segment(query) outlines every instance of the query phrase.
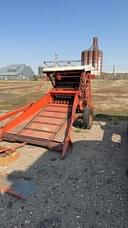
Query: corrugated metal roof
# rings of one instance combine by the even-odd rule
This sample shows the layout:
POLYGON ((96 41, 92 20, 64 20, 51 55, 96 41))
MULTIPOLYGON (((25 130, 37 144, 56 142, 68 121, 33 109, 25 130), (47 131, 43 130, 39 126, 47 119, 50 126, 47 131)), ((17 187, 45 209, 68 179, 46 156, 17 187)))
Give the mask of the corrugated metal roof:
POLYGON ((78 65, 74 66, 62 66, 48 67, 43 67, 42 70, 43 73, 51 72, 55 72, 70 71, 82 71, 86 72, 89 71, 93 72, 94 70, 94 68, 90 65, 78 65))
POLYGON ((0 76, 15 76, 20 75, 33 76, 34 74, 34 73, 30 66, 28 66, 24 64, 11 64, 13 65, 9 65, 5 67, 1 68, 0 69, 0 76))

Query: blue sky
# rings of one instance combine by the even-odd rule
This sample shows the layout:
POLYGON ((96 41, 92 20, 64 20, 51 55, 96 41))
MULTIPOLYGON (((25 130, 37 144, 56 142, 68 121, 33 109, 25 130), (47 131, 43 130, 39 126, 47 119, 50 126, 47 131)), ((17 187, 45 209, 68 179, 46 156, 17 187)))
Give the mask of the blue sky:
POLYGON ((92 42, 92 37, 95 36, 99 37, 99 44, 104 54, 104 65, 107 66, 116 65, 120 68, 124 67, 128 69, 128 0, 52 0, 0 0, 0 67, 12 63, 23 63, 30 64, 37 73, 37 67, 45 60, 49 60, 54 58, 54 53, 58 53, 59 59, 80 59, 80 53, 81 51, 90 47, 92 42))

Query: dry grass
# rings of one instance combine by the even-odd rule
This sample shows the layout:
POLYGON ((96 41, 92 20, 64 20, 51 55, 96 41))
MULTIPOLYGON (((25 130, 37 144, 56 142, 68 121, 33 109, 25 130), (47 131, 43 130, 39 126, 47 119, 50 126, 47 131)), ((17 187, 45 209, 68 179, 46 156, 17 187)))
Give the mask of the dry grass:
MULTIPOLYGON (((103 79, 105 80, 93 80, 92 86, 93 88, 93 97, 95 108, 95 112, 98 113, 112 115, 127 115, 128 113, 128 80, 107 80, 103 79)), ((39 81, 0 81, 0 107, 1 111, 14 109, 15 108, 25 104, 29 102, 37 100, 40 96, 42 96, 45 92, 51 88, 50 82, 44 81, 45 82, 39 81), (39 92, 36 92, 40 86, 42 83, 42 86, 39 92)))
POLYGON ((35 101, 45 93, 50 87, 50 82, 44 81, 0 81, 0 109, 3 111, 8 110, 15 109, 15 108, 30 102, 35 101))
POLYGON ((95 112, 98 113, 113 115, 128 115, 128 80, 94 80, 93 83, 93 97, 95 108, 95 112))

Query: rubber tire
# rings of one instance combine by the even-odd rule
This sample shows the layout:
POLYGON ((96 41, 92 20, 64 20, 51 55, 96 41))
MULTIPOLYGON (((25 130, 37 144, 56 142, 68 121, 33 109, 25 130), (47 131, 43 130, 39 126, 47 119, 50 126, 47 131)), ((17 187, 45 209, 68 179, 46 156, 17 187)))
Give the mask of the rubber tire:
POLYGON ((83 113, 83 127, 87 129, 90 129, 92 127, 93 121, 93 110, 88 107, 86 107, 83 113))

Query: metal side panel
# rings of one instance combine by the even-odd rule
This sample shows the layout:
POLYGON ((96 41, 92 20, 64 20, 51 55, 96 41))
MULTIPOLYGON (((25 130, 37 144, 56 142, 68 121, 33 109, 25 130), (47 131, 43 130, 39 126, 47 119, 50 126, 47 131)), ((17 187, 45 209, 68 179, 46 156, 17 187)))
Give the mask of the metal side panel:
POLYGON ((42 146, 49 149, 58 151, 62 151, 62 145, 64 145, 58 142, 45 139, 41 139, 33 137, 17 135, 9 134, 10 133, 5 133, 3 139, 4 140, 12 142, 25 142, 29 144, 40 146, 42 146))
POLYGON ((69 129, 70 119, 66 120, 65 120, 63 124, 58 131, 54 136, 53 140, 56 141, 63 142, 66 136, 67 131, 68 127, 69 129))

